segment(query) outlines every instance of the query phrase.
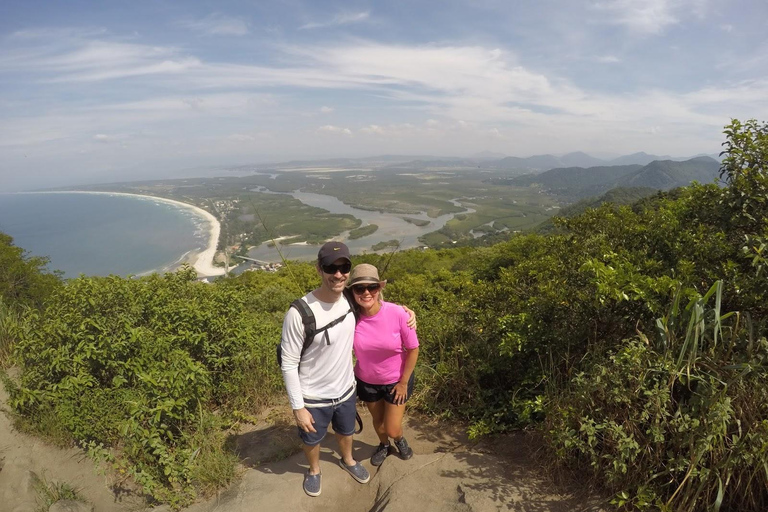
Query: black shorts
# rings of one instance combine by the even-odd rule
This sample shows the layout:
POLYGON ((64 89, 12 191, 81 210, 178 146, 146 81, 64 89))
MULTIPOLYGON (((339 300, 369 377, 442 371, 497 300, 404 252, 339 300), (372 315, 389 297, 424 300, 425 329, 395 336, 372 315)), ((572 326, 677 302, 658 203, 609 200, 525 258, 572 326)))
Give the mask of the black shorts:
MULTIPOLYGON (((357 378, 357 397, 364 402, 377 402, 382 399, 391 404, 400 405, 402 404, 394 404, 394 396, 393 389, 397 383, 381 385, 367 383, 357 378)), ((407 385, 407 396, 403 404, 412 396, 413 392, 415 378, 412 372, 407 385)))

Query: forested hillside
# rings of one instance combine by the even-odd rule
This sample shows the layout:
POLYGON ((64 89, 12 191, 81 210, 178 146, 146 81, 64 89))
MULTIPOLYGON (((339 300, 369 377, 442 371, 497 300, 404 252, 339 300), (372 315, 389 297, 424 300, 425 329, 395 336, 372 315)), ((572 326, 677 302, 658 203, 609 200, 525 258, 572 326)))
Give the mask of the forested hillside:
POLYGON ((720 164, 711 157, 698 157, 686 161, 658 160, 645 165, 618 165, 610 166, 554 168, 540 174, 534 174, 504 179, 495 179, 499 183, 506 183, 511 185, 526 186, 537 184, 547 191, 567 199, 576 199, 600 195, 615 187, 643 187, 658 190, 669 190, 676 187, 685 186, 694 181, 705 184, 711 183, 718 177, 720 164))
MULTIPOLYGON (((726 128, 722 174, 725 186, 698 184, 652 195, 626 207, 607 204, 559 221, 557 234, 523 234, 491 247, 398 252, 393 255, 355 257, 353 263, 375 263, 388 281, 387 299, 409 305, 418 314, 421 346, 414 406, 428 414, 464 420, 472 436, 490 435, 524 427, 539 430, 555 463, 579 472, 585 482, 610 494, 616 509, 687 511, 723 510, 760 511, 768 509, 768 273, 768 124, 734 121, 726 128)), ((62 443, 78 443, 132 477, 156 500, 180 507, 233 481, 235 459, 226 442, 226 429, 284 396, 273 347, 279 342, 281 319, 290 301, 319 284, 311 264, 293 263, 278 274, 252 272, 206 284, 197 282, 190 270, 138 279, 81 277, 64 283, 2 236, 0 251, 20 273, 1 273, 0 340, 21 377, 8 381, 13 409, 25 426, 62 443)))

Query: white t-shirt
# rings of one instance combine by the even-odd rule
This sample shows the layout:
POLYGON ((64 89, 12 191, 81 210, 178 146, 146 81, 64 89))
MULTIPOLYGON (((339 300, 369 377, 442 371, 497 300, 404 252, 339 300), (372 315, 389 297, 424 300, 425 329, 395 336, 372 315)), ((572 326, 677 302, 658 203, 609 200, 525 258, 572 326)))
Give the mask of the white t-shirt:
POLYGON ((317 334, 302 358, 301 353, 304 341, 304 328, 300 313, 292 306, 286 313, 283 324, 281 341, 282 353, 282 372, 292 409, 296 410, 305 407, 304 397, 311 399, 338 399, 354 385, 354 380, 352 353, 355 325, 354 315, 350 312, 350 304, 343 295, 334 303, 322 302, 311 292, 302 298, 309 306, 315 317, 316 328, 321 328, 347 313, 345 319, 321 334, 317 334))

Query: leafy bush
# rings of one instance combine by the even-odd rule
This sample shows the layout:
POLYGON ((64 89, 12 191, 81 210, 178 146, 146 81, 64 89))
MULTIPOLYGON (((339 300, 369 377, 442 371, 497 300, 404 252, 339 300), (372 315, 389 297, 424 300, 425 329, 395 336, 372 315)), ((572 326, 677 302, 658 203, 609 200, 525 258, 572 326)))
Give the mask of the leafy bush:
POLYGON ((282 386, 273 348, 279 339, 279 325, 272 317, 255 314, 247 309, 248 293, 235 287, 213 286, 195 281, 195 272, 188 268, 177 273, 132 280, 117 277, 73 279, 51 296, 44 310, 28 314, 28 327, 16 346, 15 356, 22 370, 20 384, 11 390, 11 405, 18 412, 50 428, 51 418, 78 443, 121 448, 116 464, 131 475, 155 498, 179 506, 193 500, 198 483, 192 477, 197 448, 193 440, 208 437, 200 422, 215 410, 229 410, 266 401, 282 386))
POLYGON ((609 355, 591 354, 591 362, 562 389, 552 390, 547 407, 546 433, 556 455, 572 467, 588 470, 601 485, 616 493, 614 504, 640 509, 679 511, 708 510, 765 510, 768 505, 765 469, 768 465, 768 375, 768 342, 765 337, 755 340, 750 337, 749 326, 740 315, 720 314, 722 285, 718 282, 707 295, 694 297, 685 310, 688 322, 683 322, 676 299, 670 313, 659 320, 659 336, 653 340, 641 334, 609 355), (713 295, 716 303, 713 307, 706 304, 713 295))
POLYGON ((7 306, 19 309, 26 307, 40 307, 50 293, 61 284, 61 274, 57 272, 47 272, 48 258, 32 256, 22 249, 14 245, 12 237, 0 232, 0 300, 4 300, 7 306))

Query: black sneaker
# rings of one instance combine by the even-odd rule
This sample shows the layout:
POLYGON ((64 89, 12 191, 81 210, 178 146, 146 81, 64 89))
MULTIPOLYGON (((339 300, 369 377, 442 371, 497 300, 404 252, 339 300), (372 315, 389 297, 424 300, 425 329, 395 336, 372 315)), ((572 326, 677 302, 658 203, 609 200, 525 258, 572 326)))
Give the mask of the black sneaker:
POLYGON ((408 443, 404 437, 399 440, 395 440, 394 443, 399 453, 399 457, 404 460, 407 460, 411 458, 413 454, 413 450, 409 447, 408 443))
POLYGON ((370 460, 373 466, 380 466, 384 461, 389 454, 390 447, 389 443, 385 444, 379 444, 376 448, 370 460))

